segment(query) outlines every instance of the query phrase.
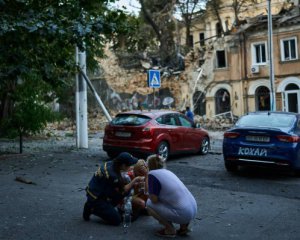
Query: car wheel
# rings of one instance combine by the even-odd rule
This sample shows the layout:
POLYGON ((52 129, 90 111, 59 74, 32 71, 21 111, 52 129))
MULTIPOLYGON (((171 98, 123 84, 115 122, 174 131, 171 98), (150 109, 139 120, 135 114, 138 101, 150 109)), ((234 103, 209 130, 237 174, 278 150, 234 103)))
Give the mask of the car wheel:
POLYGON ((225 167, 228 172, 237 172, 238 170, 238 165, 237 164, 233 164, 231 163, 225 162, 225 167))
POLYGON ((204 155, 208 153, 210 144, 209 141, 210 140, 206 137, 202 140, 199 153, 202 155, 204 155))
POLYGON ((158 145, 157 151, 157 155, 158 153, 163 159, 163 160, 167 161, 169 156, 169 146, 167 142, 164 141, 162 142, 158 145))

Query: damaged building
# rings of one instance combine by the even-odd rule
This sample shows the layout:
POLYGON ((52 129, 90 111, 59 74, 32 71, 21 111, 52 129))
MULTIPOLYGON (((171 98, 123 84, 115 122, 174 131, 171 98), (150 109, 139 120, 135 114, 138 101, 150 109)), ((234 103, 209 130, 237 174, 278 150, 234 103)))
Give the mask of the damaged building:
MULTIPOLYGON (((213 11, 209 9, 193 20, 190 39, 190 43, 194 50, 184 57, 185 67, 179 71, 161 70, 161 87, 155 90, 147 87, 147 71, 152 67, 147 61, 147 57, 140 59, 141 69, 128 69, 122 68, 118 59, 108 48, 106 52, 109 58, 98 60, 104 74, 100 76, 96 74, 91 78, 96 86, 103 101, 113 111, 120 111, 126 109, 172 108, 178 110, 183 110, 186 106, 190 106, 196 115, 212 118, 216 116, 228 114, 232 116, 240 116, 249 111, 271 110, 270 101, 271 90, 269 77, 268 44, 268 21, 266 9, 266 1, 261 1, 252 10, 246 9, 238 22, 230 7, 225 6, 219 14, 220 20, 216 17, 213 11)), ((300 112, 300 67, 299 54, 300 24, 299 1, 288 4, 283 1, 272 1, 273 27, 273 47, 276 102, 277 110, 282 111, 300 112)), ((180 35, 185 37, 184 28, 180 28, 180 35)), ((179 41, 185 41, 182 36, 179 41)))
MULTIPOLYGON (((216 16, 207 12, 197 19, 194 26, 190 41, 193 45, 195 54, 203 71, 201 78, 193 78, 195 85, 192 100, 194 111, 203 116, 203 105, 205 101, 205 115, 209 118, 226 113, 240 116, 249 111, 271 110, 270 101, 270 94, 271 90, 269 76, 268 45, 268 22, 266 10, 266 0, 254 6, 251 11, 247 10, 238 24, 234 23, 235 19, 230 6, 223 8, 219 15, 222 20, 224 32, 220 31, 220 23, 216 16)), ((299 1, 288 4, 283 1, 272 1, 273 25, 273 47, 276 102, 277 110, 282 111, 300 112, 300 73, 299 50, 300 28, 299 1)))

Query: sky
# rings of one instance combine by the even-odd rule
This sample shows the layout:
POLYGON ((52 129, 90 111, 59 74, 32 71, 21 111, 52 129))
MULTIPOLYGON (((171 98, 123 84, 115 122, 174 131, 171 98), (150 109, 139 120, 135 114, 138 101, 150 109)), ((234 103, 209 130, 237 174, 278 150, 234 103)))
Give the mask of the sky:
POLYGON ((140 9, 140 5, 138 1, 139 0, 116 0, 115 4, 114 5, 118 8, 122 8, 124 6, 126 7, 128 12, 131 13, 138 14, 138 13, 140 9))

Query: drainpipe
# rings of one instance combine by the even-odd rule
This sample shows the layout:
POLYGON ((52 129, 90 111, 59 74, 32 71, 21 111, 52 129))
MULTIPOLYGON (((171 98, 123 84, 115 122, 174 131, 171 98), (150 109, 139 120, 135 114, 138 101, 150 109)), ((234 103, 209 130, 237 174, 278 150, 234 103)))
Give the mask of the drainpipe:
MULTIPOLYGON (((242 45, 241 43, 242 48, 241 50, 243 57, 244 61, 244 73, 242 77, 242 78, 246 80, 247 84, 248 82, 248 70, 247 72, 248 67, 247 54, 246 43, 246 39, 244 31, 242 34, 242 45)), ((245 112, 243 113, 247 113, 249 112, 248 101, 248 95, 247 88, 244 87, 245 81, 243 81, 243 90, 245 98, 245 112)))

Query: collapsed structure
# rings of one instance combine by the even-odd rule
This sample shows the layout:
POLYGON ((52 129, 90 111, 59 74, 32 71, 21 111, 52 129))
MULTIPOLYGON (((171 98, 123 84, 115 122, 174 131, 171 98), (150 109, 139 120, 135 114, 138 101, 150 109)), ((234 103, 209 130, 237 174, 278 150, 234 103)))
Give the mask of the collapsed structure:
MULTIPOLYGON (((161 69, 161 88, 155 91, 147 86, 147 71, 152 67, 147 60, 147 56, 140 60, 142 68, 133 70, 121 68, 117 57, 107 49, 108 58, 99 60, 104 73, 95 75, 91 78, 106 106, 112 111, 121 111, 125 109, 135 109, 139 108, 150 109, 154 106, 158 108, 171 108, 182 111, 188 104, 197 115, 209 119, 224 115, 233 121, 235 116, 240 116, 249 111, 271 110, 270 105, 270 91, 268 51, 268 26, 265 1, 255 5, 254 9, 247 9, 243 12, 244 17, 237 22, 230 6, 226 6, 226 0, 218 19, 212 9, 208 9, 201 15, 194 19, 190 39, 193 49, 185 58, 185 68, 178 71, 173 71, 169 69, 161 69), (220 32, 220 18, 224 30, 226 31, 220 32)), ((300 25, 299 0, 290 5, 279 0, 272 3, 273 23, 273 44, 276 102, 277 110, 281 111, 300 112, 300 72, 299 53, 300 25)), ((180 36, 184 36, 185 29, 181 27, 180 36)), ((180 41, 186 41, 181 37, 180 41)))

